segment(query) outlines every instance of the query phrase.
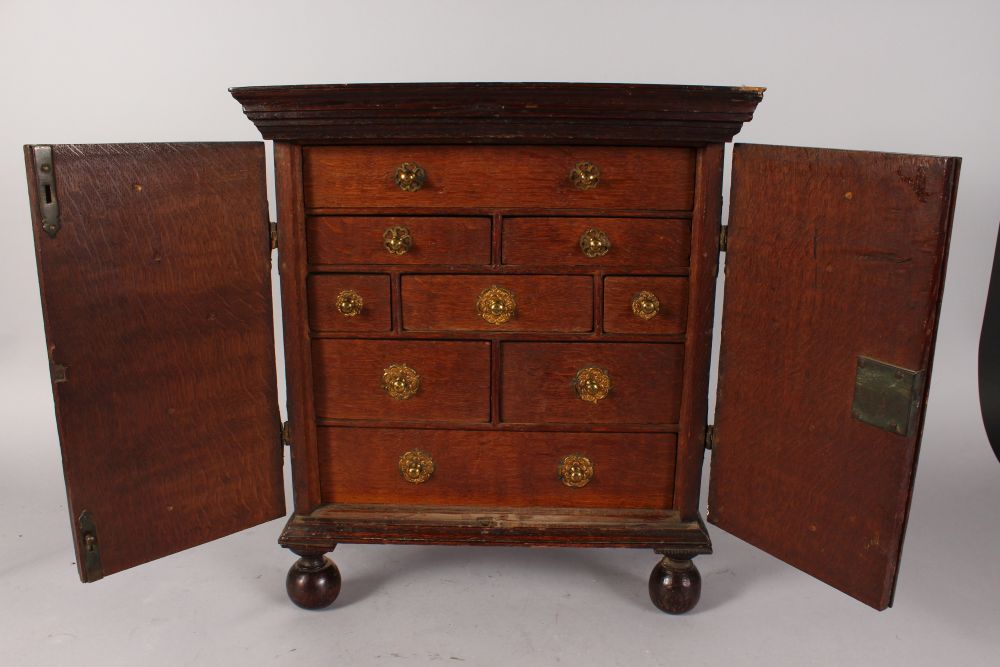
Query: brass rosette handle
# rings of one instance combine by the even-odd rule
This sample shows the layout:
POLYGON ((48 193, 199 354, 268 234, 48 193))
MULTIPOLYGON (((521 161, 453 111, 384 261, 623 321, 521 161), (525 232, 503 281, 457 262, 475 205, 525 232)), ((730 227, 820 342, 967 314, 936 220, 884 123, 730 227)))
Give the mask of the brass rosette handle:
POLYGON ((581 250, 585 256, 592 258, 604 256, 610 251, 611 247, 610 239, 606 233, 597 229, 592 228, 585 231, 581 236, 579 243, 581 250))
POLYGON ((405 364, 393 364, 384 369, 382 380, 382 388, 392 398, 398 400, 407 400, 416 394, 420 387, 420 377, 414 369, 405 364))
POLYGON ((599 184, 600 178, 600 170, 598 166, 588 161, 581 161, 576 164, 571 171, 570 178, 574 186, 580 190, 586 190, 595 188, 599 184))
POLYGON ((364 301, 360 294, 353 290, 345 290, 338 293, 336 300, 336 308, 343 316, 348 318, 357 316, 363 311, 364 301))
POLYGON ((563 458, 558 468, 558 473, 560 481, 565 485, 572 488, 580 488, 585 486, 592 480, 594 473, 594 466, 591 460, 585 455, 567 455, 563 458))
POLYGON ((477 310, 481 318, 487 322, 494 325, 502 324, 510 320, 516 313, 516 301, 512 292, 505 288, 494 285, 481 292, 477 300, 477 310))
POLYGON ((396 169, 395 176, 395 182, 400 189, 407 192, 414 192, 420 189, 424 185, 426 178, 426 172, 419 164, 411 162, 404 162, 396 169))
POLYGON ((399 470, 404 480, 414 484, 418 484, 426 482, 434 472, 435 466, 432 457, 428 454, 420 450, 406 451, 400 458, 398 465, 399 470))
POLYGON ((579 370, 574 377, 573 385, 579 397, 583 400, 595 404, 608 396, 611 388, 611 381, 607 370, 596 367, 587 367, 579 370))
POLYGON ((391 254, 398 255, 402 255, 406 253, 411 249, 413 242, 411 234, 407 227, 398 225, 387 228, 383 234, 383 244, 386 250, 391 254))
POLYGON ((660 303, 655 294, 649 291, 643 290, 634 295, 631 304, 631 308, 634 315, 640 319, 648 321, 655 317, 658 313, 660 309, 660 303))

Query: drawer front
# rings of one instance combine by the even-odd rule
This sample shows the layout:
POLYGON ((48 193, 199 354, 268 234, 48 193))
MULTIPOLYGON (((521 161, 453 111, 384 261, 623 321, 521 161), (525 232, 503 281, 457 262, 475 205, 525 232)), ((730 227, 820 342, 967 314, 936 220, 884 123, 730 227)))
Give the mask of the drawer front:
POLYGON ((491 217, 425 216, 316 216, 307 219, 307 239, 309 262, 315 264, 360 265, 484 265, 491 263, 491 217))
POLYGON ((545 343, 509 342, 501 345, 501 417, 503 421, 515 423, 625 424, 676 424, 679 418, 684 348, 682 344, 628 343, 545 343), (584 400, 585 394, 597 400, 584 400))
POLYGON ((537 265, 584 266, 596 268, 611 267, 654 267, 661 271, 668 267, 683 268, 688 266, 690 251, 690 224, 688 220, 668 219, 577 217, 513 217, 504 219, 502 233, 502 262, 509 265, 537 265))
POLYGON ((604 280, 604 330, 610 333, 661 334, 683 334, 686 330, 688 299, 688 279, 679 277, 640 277, 610 276, 604 280))
MULTIPOLYGON (((321 427, 317 430, 322 501, 335 503, 525 507, 603 507, 669 509, 672 505, 676 436, 665 434, 516 433, 512 432, 321 427), (569 486, 560 480, 560 469, 566 456, 587 457, 592 473, 583 486, 569 486), (421 453, 405 465, 417 481, 406 481, 400 469, 400 460, 408 451, 421 453)), ((586 475, 586 462, 576 461, 575 477, 571 460, 565 473, 579 484, 586 475)))
POLYGON ((316 339, 312 344, 316 416, 321 419, 353 419, 387 421, 432 421, 485 422, 490 420, 490 342, 461 342, 389 340, 316 339))
POLYGON ((486 330, 521 331, 587 332, 593 330, 593 278, 589 276, 487 275, 404 275, 402 282, 403 328, 412 331, 482 331, 486 330))
POLYGON ((311 329, 318 332, 387 331, 391 328, 389 275, 327 274, 313 274, 308 277, 307 283, 309 316, 311 329))
POLYGON ((691 148, 516 146, 406 146, 346 147, 320 146, 303 149, 305 201, 307 207, 316 208, 381 206, 385 207, 558 208, 607 208, 653 210, 690 210, 693 206, 695 151, 691 148), (420 166, 423 176, 422 186, 411 192, 397 185, 397 170, 405 163, 420 166), (574 183, 573 170, 581 163, 595 164, 600 173, 594 187, 579 189, 574 183))

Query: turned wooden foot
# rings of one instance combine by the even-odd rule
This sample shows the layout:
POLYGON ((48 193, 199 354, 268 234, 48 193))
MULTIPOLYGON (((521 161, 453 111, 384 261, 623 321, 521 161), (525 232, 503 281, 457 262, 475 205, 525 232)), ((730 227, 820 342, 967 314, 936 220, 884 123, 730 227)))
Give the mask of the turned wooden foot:
POLYGON ((314 610, 326 608, 335 601, 341 589, 341 576, 339 570, 333 561, 325 556, 323 552, 317 553, 304 553, 296 551, 300 558, 291 566, 286 579, 286 589, 290 600, 301 608, 314 610))
POLYGON ((701 575, 690 558, 676 558, 665 556, 654 568, 650 576, 648 588, 650 597, 654 605, 666 613, 675 614, 685 613, 695 607, 699 600, 701 589, 701 575))

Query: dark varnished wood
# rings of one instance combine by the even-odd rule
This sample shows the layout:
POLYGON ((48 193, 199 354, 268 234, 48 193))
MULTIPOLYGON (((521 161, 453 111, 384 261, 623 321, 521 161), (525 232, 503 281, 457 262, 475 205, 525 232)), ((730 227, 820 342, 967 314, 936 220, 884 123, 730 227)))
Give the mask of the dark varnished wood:
POLYGON ((229 89, 265 138, 308 143, 366 144, 371 143, 570 143, 634 145, 693 145, 729 141, 752 116, 763 95, 764 88, 740 87, 630 84, 503 83, 382 83, 374 84, 245 87, 229 89))
POLYGON ((917 425, 905 437, 856 420, 851 413, 857 357, 863 355, 929 374, 942 288, 959 161, 949 158, 767 146, 742 145, 735 149, 716 431, 709 504, 713 523, 880 610, 891 603, 913 479, 926 393, 921 397, 917 425))
POLYGON ((316 415, 320 418, 340 419, 484 422, 490 420, 490 342, 471 342, 400 340, 344 340, 323 339, 313 341, 313 351, 316 415), (420 375, 420 387, 416 394, 405 400, 391 398, 382 387, 383 370, 393 364, 406 364, 420 375))
POLYGON ((507 506, 514 507, 587 507, 669 509, 672 500, 675 436, 671 434, 522 433, 487 431, 319 428, 321 482, 324 502, 355 504, 507 506), (569 454, 585 454, 594 464, 594 477, 582 488, 567 487, 558 478, 558 465, 569 454), (403 479, 397 466, 402 453, 417 449, 431 455, 436 469, 426 482, 414 484, 403 479))
POLYGON ((508 422, 539 422, 585 424, 673 424, 678 422, 684 346, 679 344, 627 343, 543 343, 511 342, 501 344, 501 420, 508 422), (611 380, 611 390, 608 396, 595 404, 582 400, 574 389, 573 381, 579 369, 592 366, 607 370, 611 380))
POLYGON ((390 280, 388 275, 380 274, 313 274, 308 277, 308 302, 310 326, 313 331, 343 332, 386 332, 391 328, 390 280), (354 291, 363 298, 362 312, 352 316, 346 316, 337 309, 337 296, 344 291, 354 291))
POLYGON ((611 267, 655 268, 660 271, 665 267, 686 267, 689 261, 690 239, 690 220, 607 217, 575 217, 508 217, 503 220, 503 240, 502 262, 508 265, 529 265, 578 266, 596 269, 611 267), (588 258, 582 251, 580 245, 581 236, 589 229, 596 229, 607 233, 612 247, 606 255, 588 258))
POLYGON ((304 186, 307 207, 400 206, 453 208, 470 206, 571 208, 690 209, 693 201, 695 150, 684 148, 623 148, 588 146, 395 146, 337 147, 304 147, 304 186), (400 189, 394 181, 395 170, 402 162, 418 163, 426 172, 426 183, 414 193, 400 189), (593 189, 579 190, 572 183, 569 172, 581 161, 591 161, 601 168, 600 184, 593 189))
MULTIPOLYGON (((42 232, 35 204, 32 212, 48 353, 51 364, 66 367, 64 380, 54 373, 53 392, 78 563, 83 563, 76 520, 86 509, 96 525, 103 574, 107 575, 284 515, 282 456, 273 345, 268 225, 263 144, 130 144, 53 146, 54 172, 62 226, 54 239, 42 232)), ((32 203, 37 204, 31 147, 25 147, 32 203)))
POLYGON ((403 329, 410 331, 523 331, 589 332, 593 330, 593 298, 594 282, 592 276, 522 275, 403 275, 402 280, 402 297, 403 329), (513 294, 516 304, 514 316, 506 322, 495 324, 486 321, 479 314, 477 305, 481 292, 493 286, 503 287, 513 294))
POLYGON ((329 551, 336 543, 447 544, 582 547, 590 546, 648 548, 692 555, 711 553, 712 544, 701 520, 683 521, 673 510, 473 507, 463 506, 403 506, 330 504, 322 506, 308 515, 295 515, 290 518, 279 540, 283 546, 298 550, 329 551))
POLYGON ((613 333, 631 333, 647 335, 664 334, 683 334, 686 330, 688 299, 688 282, 687 278, 609 276, 604 279, 604 330, 613 333), (655 295, 660 305, 658 313, 649 320, 642 319, 633 312, 632 305, 633 298, 641 291, 649 291, 655 295))
POLYGON ((484 265, 490 263, 491 220, 488 216, 327 216, 309 217, 307 221, 309 260, 312 264, 349 265, 484 265), (383 234, 388 227, 402 226, 409 230, 413 245, 406 253, 399 255, 388 252, 383 244, 383 234))
POLYGON ((700 599, 701 589, 701 579, 700 574, 690 557, 680 558, 664 556, 651 572, 648 587, 651 600, 656 607, 669 614, 682 614, 694 608, 700 599))
POLYGON ((286 590, 289 597, 296 605, 304 609, 315 610, 326 608, 334 602, 340 593, 342 582, 341 575, 335 563, 321 552, 302 551, 299 558, 291 567, 286 578, 286 590))

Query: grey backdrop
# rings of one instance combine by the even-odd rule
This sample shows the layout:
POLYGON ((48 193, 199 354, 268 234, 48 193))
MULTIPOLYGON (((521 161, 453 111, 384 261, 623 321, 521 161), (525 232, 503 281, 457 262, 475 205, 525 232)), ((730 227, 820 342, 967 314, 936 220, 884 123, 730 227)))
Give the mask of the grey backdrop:
POLYGON ((1000 29, 996 2, 597 2, 592 0, 505 2, 169 2, 0 2, 0 209, 6 255, 0 267, 0 589, 0 642, 9 665, 294 664, 624 664, 995 664, 1000 603, 999 467, 988 448, 977 411, 975 354, 1000 211, 1000 29), (292 558, 275 544, 279 521, 84 587, 76 579, 46 364, 21 150, 23 143, 225 140, 260 139, 226 89, 234 85, 343 82, 452 80, 648 82, 768 86, 757 116, 736 139, 742 141, 953 155, 964 157, 948 280, 921 462, 895 608, 879 614, 715 529, 716 555, 698 559, 704 578, 704 600, 692 615, 672 619, 651 608, 644 582, 656 558, 648 552, 344 546, 335 553, 346 581, 342 597, 329 613, 304 613, 284 601, 283 575, 292 558))

